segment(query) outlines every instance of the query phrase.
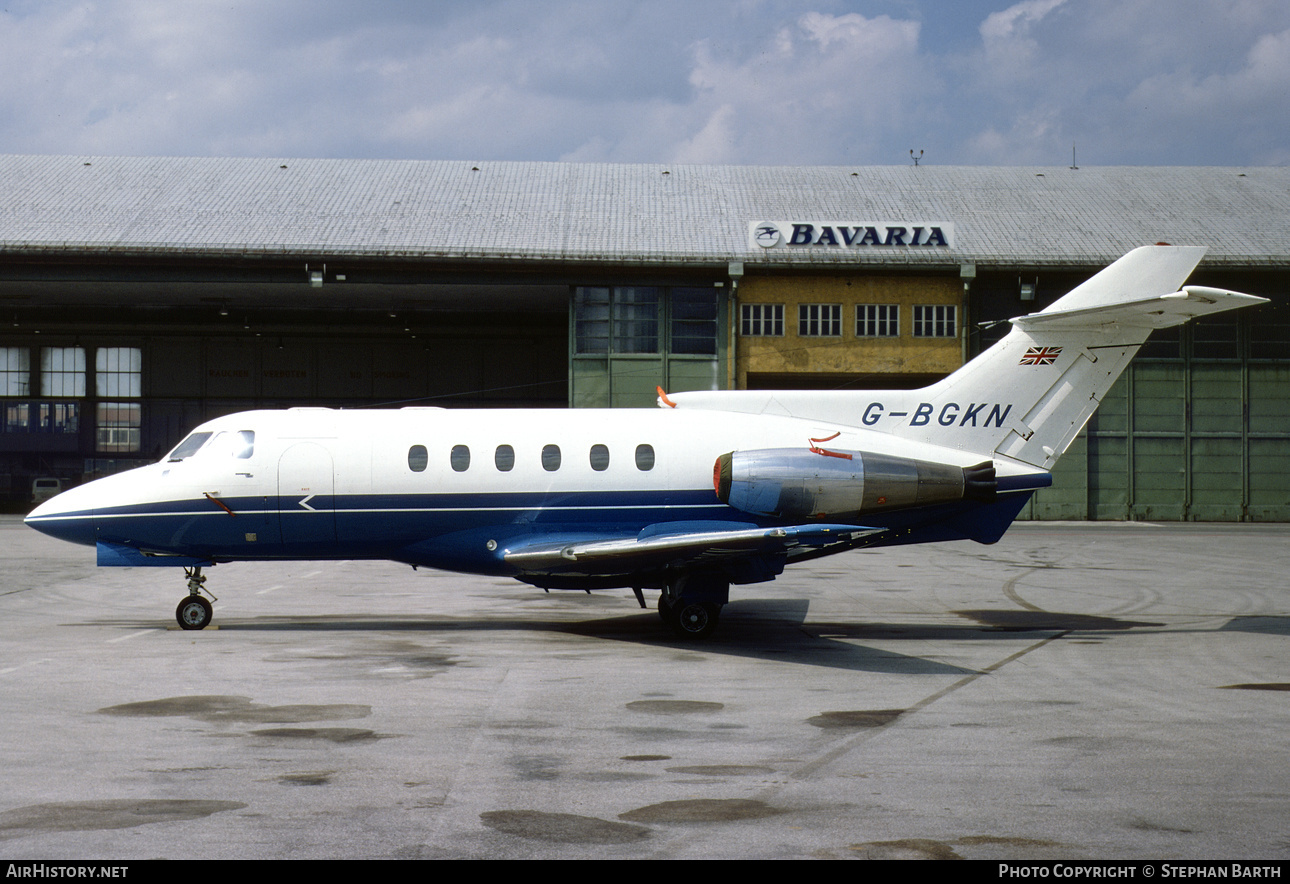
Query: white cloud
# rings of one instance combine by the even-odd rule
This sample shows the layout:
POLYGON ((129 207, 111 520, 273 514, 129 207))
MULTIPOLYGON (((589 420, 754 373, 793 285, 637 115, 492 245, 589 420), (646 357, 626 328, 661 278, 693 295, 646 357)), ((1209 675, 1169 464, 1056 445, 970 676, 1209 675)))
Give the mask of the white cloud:
POLYGON ((966 143, 968 161, 991 163, 1068 163, 1073 141, 1083 164, 1237 164, 1253 160, 1274 161, 1276 144, 1286 144, 1290 118, 1286 113, 1288 53, 1282 33, 1290 24, 1290 6, 1265 0, 1087 0, 1079 4, 1032 0, 988 16, 981 26, 982 44, 965 62, 964 116, 974 114, 979 119, 966 143))
POLYGON ((1066 0, 1025 0, 999 12, 989 14, 978 30, 987 44, 997 41, 1014 39, 1024 36, 1032 24, 1039 22, 1051 11, 1066 2, 1066 0))
POLYGON ((693 106, 699 112, 694 132, 680 143, 688 150, 700 141, 711 143, 719 129, 726 155, 744 157, 743 162, 894 162, 898 158, 877 156, 872 131, 908 114, 919 102, 917 87, 927 88, 934 78, 922 64, 918 54, 919 23, 880 16, 871 19, 855 14, 837 16, 809 12, 792 25, 783 27, 757 51, 735 60, 715 57, 706 44, 700 44, 690 80, 699 92, 693 106))
POLYGON ((870 0, 826 0, 803 6, 793 0, 549 0, 540 4, 508 0, 345 3, 338 0, 189 0, 98 0, 82 3, 11 0, 0 14, 0 148, 11 152, 277 155, 791 163, 902 163, 911 148, 928 150, 923 162, 1066 163, 1074 139, 1085 162, 1284 162, 1289 142, 1290 5, 1281 0, 975 0, 951 4, 919 0, 890 0, 886 14, 870 0))

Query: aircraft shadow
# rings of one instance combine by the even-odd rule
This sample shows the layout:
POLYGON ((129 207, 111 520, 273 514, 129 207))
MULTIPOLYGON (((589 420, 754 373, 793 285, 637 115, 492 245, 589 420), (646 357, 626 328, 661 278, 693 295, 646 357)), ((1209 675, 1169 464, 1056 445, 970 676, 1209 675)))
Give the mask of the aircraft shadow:
POLYGON ((1263 616, 1253 615, 1235 617, 1222 627, 1221 631, 1233 631, 1251 633, 1290 635, 1290 616, 1263 616))
POLYGON ((724 608, 718 632, 700 644, 678 640, 663 628, 651 631, 641 629, 642 614, 570 624, 561 631, 615 640, 772 661, 784 661, 844 670, 899 674, 971 675, 974 670, 853 642, 1000 640, 1002 633, 1017 633, 1018 640, 1031 640, 1025 633, 1079 631, 1120 631, 1165 624, 1087 615, 1009 610, 954 611, 965 620, 959 624, 919 624, 805 620, 810 601, 798 599, 741 600, 724 608))
MULTIPOLYGON (((807 620, 808 599, 750 599, 726 606, 718 632, 700 643, 679 639, 666 628, 653 610, 635 610, 632 614, 573 622, 490 616, 477 619, 437 618, 432 616, 368 617, 345 615, 298 616, 264 616, 245 619, 216 620, 217 630, 233 632, 355 632, 468 633, 517 631, 559 633, 707 654, 716 654, 850 671, 915 675, 966 675, 976 670, 867 645, 863 642, 999 640, 1003 634, 1015 633, 1019 640, 1029 640, 1028 633, 1076 631, 1117 632, 1165 624, 1088 615, 995 609, 955 611, 962 623, 903 623, 807 620)), ((1290 632, 1290 618, 1248 617, 1245 630, 1266 632, 1290 632)), ((155 623, 117 621, 113 625, 146 629, 155 623)))

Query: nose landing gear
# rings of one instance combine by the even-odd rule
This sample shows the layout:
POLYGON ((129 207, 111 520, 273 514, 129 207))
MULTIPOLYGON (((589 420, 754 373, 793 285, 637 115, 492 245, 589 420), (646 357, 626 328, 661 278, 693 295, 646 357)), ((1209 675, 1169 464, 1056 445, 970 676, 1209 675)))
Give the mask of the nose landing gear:
POLYGON ((201 630, 210 624, 213 616, 213 606, 201 593, 207 578, 201 574, 201 566, 184 569, 188 580, 189 595, 180 602, 176 610, 176 619, 181 629, 188 630, 201 630))

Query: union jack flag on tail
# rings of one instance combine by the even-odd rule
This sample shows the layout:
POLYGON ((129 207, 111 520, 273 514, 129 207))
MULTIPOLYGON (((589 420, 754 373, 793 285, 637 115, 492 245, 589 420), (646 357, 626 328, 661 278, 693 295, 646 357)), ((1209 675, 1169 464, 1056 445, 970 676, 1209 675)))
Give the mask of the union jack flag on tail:
POLYGON ((1045 347, 1030 347, 1022 357, 1019 364, 1024 365, 1051 365, 1059 355, 1063 347, 1058 346, 1047 346, 1045 347))

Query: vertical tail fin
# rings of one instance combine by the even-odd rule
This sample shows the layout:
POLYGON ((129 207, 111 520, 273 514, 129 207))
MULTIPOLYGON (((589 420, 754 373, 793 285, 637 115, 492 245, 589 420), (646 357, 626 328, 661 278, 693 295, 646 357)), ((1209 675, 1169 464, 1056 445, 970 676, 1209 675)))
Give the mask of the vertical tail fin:
POLYGON ((957 448, 1007 456, 1049 470, 1077 435, 1153 329, 1179 325, 1194 317, 1262 302, 1260 298, 1212 289, 1181 286, 1204 254, 1203 248, 1157 246, 1135 249, 1039 313, 1013 319, 1010 334, 951 376, 921 392, 934 411, 961 403, 991 402, 993 425, 977 426, 980 421, 953 421, 930 441, 957 448))

